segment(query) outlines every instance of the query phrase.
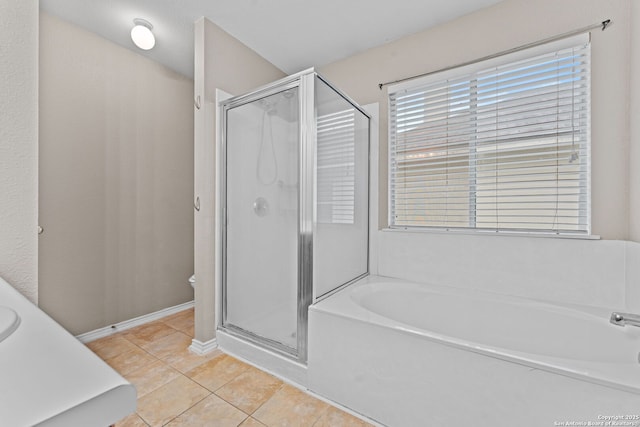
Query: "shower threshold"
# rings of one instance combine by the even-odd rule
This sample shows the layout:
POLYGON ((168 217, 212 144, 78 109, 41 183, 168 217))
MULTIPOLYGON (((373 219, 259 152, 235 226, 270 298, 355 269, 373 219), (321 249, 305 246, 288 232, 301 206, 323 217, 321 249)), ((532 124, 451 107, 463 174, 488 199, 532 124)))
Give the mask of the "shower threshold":
POLYGON ((249 333, 238 328, 229 325, 226 327, 218 327, 216 337, 219 348, 223 351, 235 357, 261 369, 292 382, 302 387, 307 388, 307 366, 299 362, 292 349, 287 349, 288 351, 279 350, 274 347, 267 346, 262 338, 252 339, 249 333))

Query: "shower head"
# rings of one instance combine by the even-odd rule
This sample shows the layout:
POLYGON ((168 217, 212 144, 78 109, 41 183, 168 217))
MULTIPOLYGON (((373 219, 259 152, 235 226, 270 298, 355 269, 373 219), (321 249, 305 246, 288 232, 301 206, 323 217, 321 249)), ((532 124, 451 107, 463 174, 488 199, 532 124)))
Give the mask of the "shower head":
POLYGON ((259 102, 261 106, 265 111, 268 115, 273 115, 277 114, 277 101, 273 101, 267 98, 262 98, 259 102))

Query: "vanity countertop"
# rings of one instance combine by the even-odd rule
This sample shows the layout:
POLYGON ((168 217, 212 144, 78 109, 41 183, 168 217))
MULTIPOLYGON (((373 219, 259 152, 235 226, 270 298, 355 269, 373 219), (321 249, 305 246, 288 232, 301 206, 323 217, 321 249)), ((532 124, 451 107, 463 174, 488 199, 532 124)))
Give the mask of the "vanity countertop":
POLYGON ((14 331, 0 342, 0 426, 63 426, 102 427, 111 425, 136 410, 136 389, 73 336, 0 277, 0 306, 8 307, 19 316, 19 322, 14 331))

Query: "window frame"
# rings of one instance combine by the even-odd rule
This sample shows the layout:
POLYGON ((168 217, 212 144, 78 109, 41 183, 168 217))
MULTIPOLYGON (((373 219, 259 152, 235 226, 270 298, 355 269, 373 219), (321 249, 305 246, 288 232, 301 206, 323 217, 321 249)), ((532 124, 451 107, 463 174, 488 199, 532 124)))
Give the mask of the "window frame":
MULTIPOLYGON (((468 227, 416 225, 398 225, 394 224, 393 212, 394 194, 392 187, 392 156, 393 146, 392 107, 391 109, 392 95, 402 91, 414 89, 432 84, 459 79, 464 76, 472 74, 495 67, 509 64, 547 54, 586 44, 591 58, 590 33, 585 33, 536 46, 462 66, 429 73, 417 78, 395 84, 389 85, 387 93, 388 128, 387 161, 387 230, 430 232, 447 233, 505 235, 524 235, 540 237, 574 238, 587 239, 596 239, 600 237, 592 234, 592 220, 591 216, 592 208, 591 163, 591 64, 588 65, 587 91, 586 100, 587 112, 586 137, 584 142, 587 159, 585 168, 580 170, 580 174, 587 173, 586 177, 582 181, 586 187, 586 230, 549 230, 502 228, 477 228, 476 219, 471 220, 471 213, 468 227)), ((475 200, 471 203, 475 191, 469 188, 469 210, 477 210, 475 200)), ((469 161, 470 169, 473 161, 471 157, 472 150, 470 145, 469 152, 469 161)), ((477 173, 476 171, 473 182, 477 182, 477 173)), ((469 80, 470 86, 476 80, 469 80)))

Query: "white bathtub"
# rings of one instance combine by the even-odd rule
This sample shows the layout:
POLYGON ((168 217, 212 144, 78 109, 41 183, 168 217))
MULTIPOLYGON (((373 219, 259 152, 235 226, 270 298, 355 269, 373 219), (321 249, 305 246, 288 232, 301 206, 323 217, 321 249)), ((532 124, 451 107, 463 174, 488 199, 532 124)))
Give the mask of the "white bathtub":
POLYGON ((609 425, 640 425, 640 328, 613 326, 608 321, 611 310, 557 305, 518 298, 429 285, 371 276, 310 308, 308 382, 311 390, 389 426, 447 426, 451 425, 498 426, 526 426, 591 425, 605 425, 609 421, 622 423, 609 425))

